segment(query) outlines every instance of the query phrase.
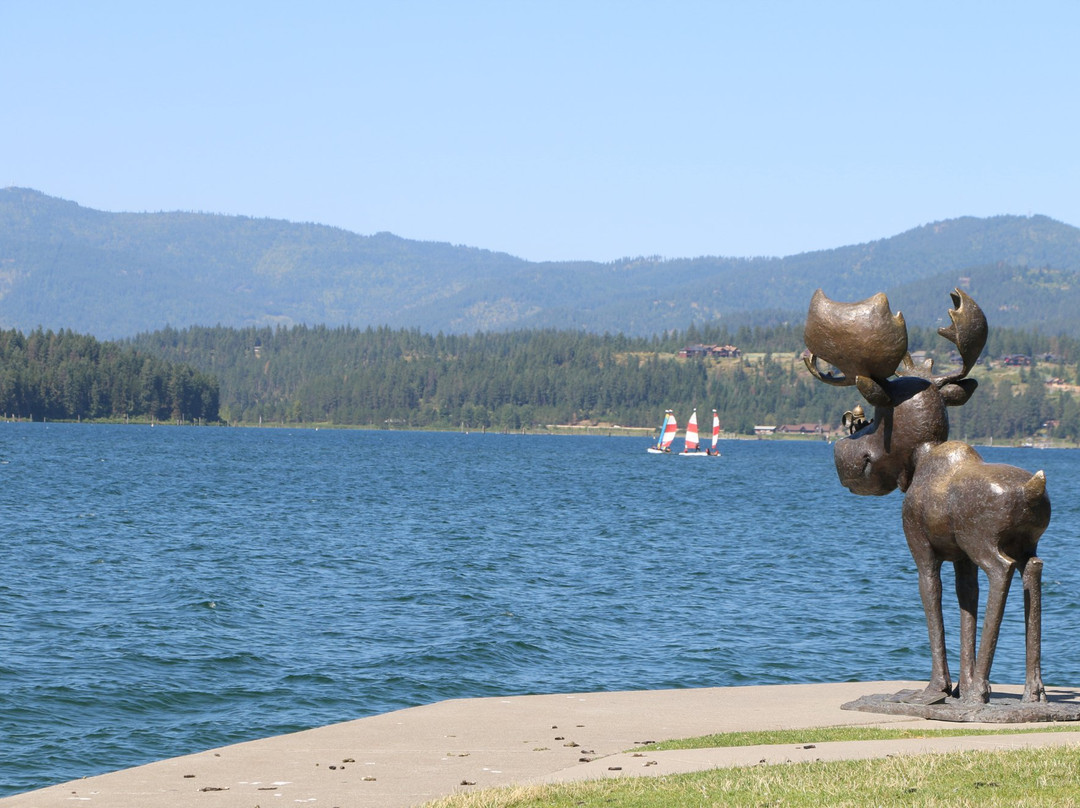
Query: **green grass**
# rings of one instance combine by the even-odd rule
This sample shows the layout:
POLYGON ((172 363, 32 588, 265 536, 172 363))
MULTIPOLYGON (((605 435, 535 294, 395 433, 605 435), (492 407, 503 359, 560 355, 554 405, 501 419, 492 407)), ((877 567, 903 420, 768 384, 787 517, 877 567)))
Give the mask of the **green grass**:
MULTIPOLYGON (((1080 746, 908 755, 870 760, 802 763, 716 769, 681 775, 650 777, 624 777, 562 784, 491 789, 454 795, 427 804, 427 808, 664 808, 675 806, 789 806, 796 808, 838 806, 1080 806, 1080 746)), ((642 746, 643 751, 765 744, 787 745, 834 741, 893 739, 986 734, 1014 734, 1076 730, 1075 724, 1037 729, 1008 730, 952 729, 930 730, 853 727, 730 733, 642 746)))
POLYGON ((1004 727, 1000 729, 983 729, 959 727, 947 729, 889 728, 859 726, 849 726, 788 730, 735 732, 672 740, 648 744, 628 751, 656 751, 746 746, 755 745, 796 745, 837 741, 854 741, 908 739, 978 735, 1022 734, 1061 731, 1080 731, 1080 723, 1069 722, 1044 727, 1019 729, 1004 727))
POLYGON ((692 774, 650 778, 624 778, 577 783, 489 790, 450 797, 428 804, 430 808, 636 808, 778 806, 809 808, 835 806, 1080 806, 1080 748, 1061 747, 1023 750, 967 752, 944 755, 899 756, 884 759, 718 769, 692 774))

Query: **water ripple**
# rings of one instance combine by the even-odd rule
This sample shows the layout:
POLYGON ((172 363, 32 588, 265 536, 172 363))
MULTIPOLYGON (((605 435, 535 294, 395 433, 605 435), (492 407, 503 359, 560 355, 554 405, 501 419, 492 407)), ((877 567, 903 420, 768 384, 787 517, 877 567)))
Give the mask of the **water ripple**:
MULTIPOLYGON (((900 529, 900 497, 853 498, 832 477, 831 449, 821 443, 730 443, 720 460, 697 462, 646 455, 643 442, 628 439, 326 431, 197 429, 0 424, 3 485, 0 543, 6 550, 0 593, 0 795, 225 744, 443 699, 528 693, 925 677, 929 666, 915 572, 900 529)), ((1080 518, 1075 452, 1023 453, 987 452, 991 459, 1046 467, 1056 511, 1041 553, 1046 561, 1044 654, 1047 683, 1077 684, 1080 665, 1071 639, 1080 627, 1080 547, 1070 539, 1080 518)), ((1022 598, 1010 599, 994 673, 999 682, 1023 677, 1022 598)), ((955 608, 946 611, 951 639, 956 636, 955 608)))

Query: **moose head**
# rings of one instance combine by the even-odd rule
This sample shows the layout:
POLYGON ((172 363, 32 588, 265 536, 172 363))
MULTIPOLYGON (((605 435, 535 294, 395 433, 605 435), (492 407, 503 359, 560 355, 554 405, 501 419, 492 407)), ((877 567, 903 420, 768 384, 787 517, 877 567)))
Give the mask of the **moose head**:
POLYGON ((949 439, 947 407, 964 405, 978 386, 969 376, 986 342, 987 324, 983 312, 968 295, 957 288, 952 294, 951 324, 938 332, 958 348, 962 367, 952 373, 934 375, 932 359, 917 367, 909 356, 906 324, 901 314, 892 315, 884 293, 857 303, 836 303, 817 290, 812 299, 805 326, 806 364, 812 376, 830 385, 855 386, 875 411, 869 424, 857 413, 844 414, 852 433, 835 444, 834 457, 840 482, 855 494, 885 495, 898 488, 904 493, 903 528, 919 574, 919 586, 927 621, 933 665, 930 682, 916 700, 923 704, 937 703, 953 695, 970 704, 989 701, 989 675, 1012 573, 1019 569, 1025 590, 1027 672, 1024 701, 1046 701, 1041 676, 1041 561, 1036 555, 1037 543, 1050 521, 1050 504, 1042 471, 1033 475, 1011 466, 985 463, 972 447, 949 439), (954 691, 948 669, 941 605, 941 564, 953 562, 961 614, 960 678, 954 691), (981 641, 975 656, 979 568, 987 575, 990 586, 981 641), (821 360, 833 367, 822 371, 821 360))
POLYGON ((976 380, 966 378, 984 347, 987 334, 987 322, 979 306, 959 288, 952 293, 951 325, 938 332, 957 346, 964 366, 957 372, 934 377, 932 360, 916 368, 907 351, 907 328, 902 314, 890 315, 887 297, 882 293, 859 303, 839 303, 829 300, 820 289, 813 295, 805 329, 805 341, 810 353, 806 358, 807 367, 815 378, 832 385, 856 387, 868 403, 876 407, 873 420, 836 445, 835 458, 840 481, 855 494, 884 495, 898 488, 905 493, 913 476, 918 452, 948 440, 948 420, 945 407, 964 405, 978 385, 976 380), (819 359, 830 363, 838 372, 820 370, 819 359), (889 379, 903 369, 905 375, 889 379))

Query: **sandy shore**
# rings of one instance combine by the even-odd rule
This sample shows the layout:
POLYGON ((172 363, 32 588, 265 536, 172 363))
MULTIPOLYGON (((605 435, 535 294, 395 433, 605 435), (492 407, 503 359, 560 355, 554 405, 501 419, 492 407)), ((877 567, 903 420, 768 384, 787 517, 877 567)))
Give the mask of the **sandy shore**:
MULTIPOLYGON (((303 804, 338 808, 414 806, 443 795, 492 786, 609 777, 661 775, 706 768, 817 759, 843 759, 974 748, 1006 748, 1080 742, 1080 732, 817 744, 810 749, 795 745, 650 753, 642 758, 624 752, 644 742, 738 730, 807 728, 834 725, 943 726, 942 722, 841 710, 841 704, 871 693, 889 693, 922 685, 914 682, 871 682, 527 696, 447 701, 166 760, 0 799, 0 808, 20 808, 82 805, 140 808, 191 806, 226 808, 303 804)), ((1080 689, 1049 688, 1050 698, 1080 701, 1080 689)), ((1013 695, 1023 689, 1000 686, 994 692, 1013 695)))

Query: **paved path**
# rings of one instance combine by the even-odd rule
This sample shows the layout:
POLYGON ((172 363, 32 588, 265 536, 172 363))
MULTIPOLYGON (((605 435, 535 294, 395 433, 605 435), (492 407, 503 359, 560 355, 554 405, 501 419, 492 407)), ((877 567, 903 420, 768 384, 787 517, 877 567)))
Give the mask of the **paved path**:
MULTIPOLYGON (((308 805, 318 808, 392 808, 415 805, 455 792, 508 784, 625 776, 658 775, 723 766, 819 759, 844 759, 974 748, 997 748, 1080 742, 1080 732, 895 741, 819 743, 808 749, 798 745, 662 752, 637 757, 624 751, 644 742, 738 730, 807 728, 840 725, 943 726, 941 722, 840 710, 840 704, 870 693, 888 693, 922 685, 914 682, 877 682, 548 695, 447 701, 167 760, 0 799, 0 808, 106 807, 111 808, 245 808, 308 805)), ((1049 688, 1051 698, 1080 701, 1080 689, 1049 688)), ((998 687, 1000 693, 1020 693, 1018 688, 998 687)))

